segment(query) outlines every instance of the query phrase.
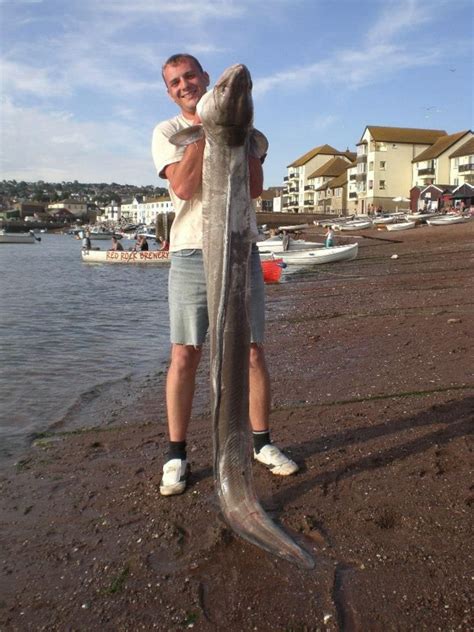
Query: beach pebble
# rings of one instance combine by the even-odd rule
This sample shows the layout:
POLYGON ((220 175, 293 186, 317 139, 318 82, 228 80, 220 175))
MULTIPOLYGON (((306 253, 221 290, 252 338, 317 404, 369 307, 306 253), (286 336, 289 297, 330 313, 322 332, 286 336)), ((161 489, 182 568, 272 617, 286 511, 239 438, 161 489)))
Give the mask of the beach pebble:
POLYGON ((448 325, 449 324, 460 323, 463 321, 459 318, 451 318, 447 320, 448 325))
POLYGON ((391 257, 391 259, 398 259, 399 255, 398 257, 398 254, 393 254, 391 257))

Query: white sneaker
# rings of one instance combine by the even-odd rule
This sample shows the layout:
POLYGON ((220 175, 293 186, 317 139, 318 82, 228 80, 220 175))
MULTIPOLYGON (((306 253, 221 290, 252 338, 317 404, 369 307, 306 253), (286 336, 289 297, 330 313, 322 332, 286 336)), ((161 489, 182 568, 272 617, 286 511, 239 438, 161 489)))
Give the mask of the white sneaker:
POLYGON ((166 462, 163 467, 163 475, 160 484, 160 494, 166 496, 181 494, 185 491, 190 468, 187 460, 178 459, 172 459, 166 462))
POLYGON ((284 476, 290 475, 296 473, 299 469, 298 465, 290 459, 276 446, 271 444, 266 444, 257 454, 254 449, 254 458, 258 461, 263 464, 274 474, 284 476))

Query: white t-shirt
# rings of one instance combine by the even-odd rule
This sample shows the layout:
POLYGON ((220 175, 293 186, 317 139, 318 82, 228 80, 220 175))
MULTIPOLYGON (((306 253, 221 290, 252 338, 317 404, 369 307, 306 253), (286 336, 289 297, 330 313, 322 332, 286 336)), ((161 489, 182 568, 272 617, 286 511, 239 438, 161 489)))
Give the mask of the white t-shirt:
MULTIPOLYGON (((176 251, 184 249, 202 249, 202 192, 200 187, 191 200, 182 200, 176 195, 171 186, 169 186, 169 192, 175 211, 175 216, 170 233, 170 251, 176 251)), ((165 178, 164 170, 169 165, 181 161, 186 147, 179 147, 169 142, 169 138, 178 131, 194 125, 180 114, 173 118, 158 124, 153 131, 152 146, 152 154, 155 166, 159 177, 165 178)), ((255 212, 252 212, 252 231, 255 241, 258 234, 256 223, 255 212)))

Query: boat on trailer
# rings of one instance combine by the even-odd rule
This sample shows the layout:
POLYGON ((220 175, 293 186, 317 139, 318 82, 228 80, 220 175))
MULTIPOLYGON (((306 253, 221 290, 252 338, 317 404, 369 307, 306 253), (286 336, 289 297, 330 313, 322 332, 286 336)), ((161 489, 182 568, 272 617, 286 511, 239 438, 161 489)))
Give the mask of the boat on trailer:
POLYGON ((154 265, 165 265, 170 262, 169 255, 169 251, 164 250, 148 251, 125 251, 103 250, 81 250, 81 257, 83 262, 91 264, 131 264, 154 265))

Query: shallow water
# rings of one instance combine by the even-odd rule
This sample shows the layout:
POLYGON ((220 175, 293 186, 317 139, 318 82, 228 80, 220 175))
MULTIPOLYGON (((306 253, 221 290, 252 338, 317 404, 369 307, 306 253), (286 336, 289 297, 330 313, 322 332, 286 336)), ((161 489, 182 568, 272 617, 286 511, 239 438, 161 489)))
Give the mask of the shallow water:
MULTIPOLYGON (((121 383, 138 382, 164 364, 169 350, 167 291, 168 268, 138 266, 86 265, 80 259, 80 242, 67 235, 45 235, 40 244, 1 244, 0 249, 0 460, 13 455, 27 443, 28 436, 58 425, 68 426, 81 408, 81 402, 107 397, 108 388, 120 389, 121 383)), ((99 245, 104 250, 109 244, 105 242, 99 245)))

